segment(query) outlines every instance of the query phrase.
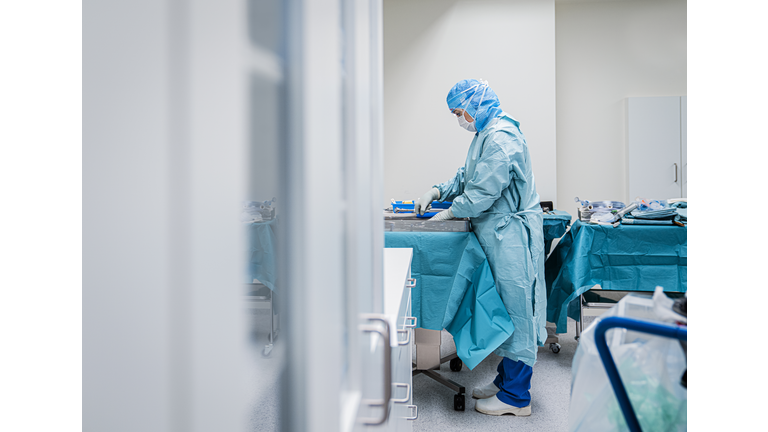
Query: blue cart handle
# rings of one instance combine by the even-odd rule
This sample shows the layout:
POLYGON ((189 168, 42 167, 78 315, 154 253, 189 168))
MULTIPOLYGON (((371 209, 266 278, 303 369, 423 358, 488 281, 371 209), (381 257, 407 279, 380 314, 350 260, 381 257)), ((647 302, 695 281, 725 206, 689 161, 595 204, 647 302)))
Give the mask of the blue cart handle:
POLYGON ((605 334, 610 328, 622 328, 654 335, 687 341, 687 328, 675 325, 660 324, 655 322, 618 317, 609 317, 601 320, 597 325, 595 332, 595 341, 599 354, 617 398, 620 407, 631 432, 642 432, 641 428, 630 402, 629 398, 607 344, 605 334))

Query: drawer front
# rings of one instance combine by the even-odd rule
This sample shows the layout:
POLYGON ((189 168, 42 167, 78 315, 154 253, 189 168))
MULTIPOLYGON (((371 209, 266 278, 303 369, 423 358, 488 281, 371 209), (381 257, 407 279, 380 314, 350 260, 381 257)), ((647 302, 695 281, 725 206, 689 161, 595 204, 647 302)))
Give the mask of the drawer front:
POLYGON ((412 409, 408 407, 413 404, 412 369, 412 353, 415 334, 411 317, 411 288, 405 285, 401 300, 397 328, 400 332, 398 340, 402 341, 393 354, 393 381, 401 385, 393 387, 393 399, 408 399, 402 402, 393 403, 391 419, 391 430, 401 432, 412 432, 412 421, 406 419, 412 415, 412 409))

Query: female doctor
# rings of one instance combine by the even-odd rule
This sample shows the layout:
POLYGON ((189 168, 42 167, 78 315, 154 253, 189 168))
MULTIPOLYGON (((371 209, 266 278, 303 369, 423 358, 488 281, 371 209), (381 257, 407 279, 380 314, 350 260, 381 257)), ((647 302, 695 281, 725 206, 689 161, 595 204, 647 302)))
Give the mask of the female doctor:
POLYGON ((528 416, 531 412, 530 384, 538 346, 543 346, 547 336, 545 327, 546 305, 544 270, 543 220, 539 196, 536 191, 532 166, 527 144, 518 121, 501 110, 498 97, 484 80, 461 80, 450 91, 447 97, 448 108, 456 116, 461 127, 474 134, 465 163, 449 181, 436 185, 416 201, 415 208, 421 215, 433 200, 453 200, 451 208, 436 215, 430 220, 443 220, 469 217, 475 234, 487 257, 497 289, 514 325, 514 333, 494 351, 503 358, 497 368, 498 374, 493 382, 473 390, 473 397, 479 399, 475 406, 477 411, 491 415, 513 414, 519 416, 528 416))

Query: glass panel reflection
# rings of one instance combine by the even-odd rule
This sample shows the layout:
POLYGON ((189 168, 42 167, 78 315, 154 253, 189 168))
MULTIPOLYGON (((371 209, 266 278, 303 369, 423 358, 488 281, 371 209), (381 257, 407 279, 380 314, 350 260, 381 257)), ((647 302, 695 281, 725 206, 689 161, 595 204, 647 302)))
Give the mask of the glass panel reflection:
POLYGON ((252 63, 249 72, 249 156, 247 161, 248 183, 241 207, 240 215, 245 241, 243 288, 249 325, 250 357, 253 375, 251 389, 252 395, 247 431, 275 431, 281 429, 279 406, 282 386, 280 380, 284 368, 286 347, 285 340, 280 340, 281 322, 287 321, 280 310, 288 310, 279 303, 284 297, 285 287, 280 278, 279 248, 282 242, 279 227, 284 195, 280 182, 280 149, 286 145, 286 98, 284 61, 285 57, 284 48, 285 18, 283 1, 275 0, 247 0, 249 48, 256 59, 267 60, 269 64, 252 63))

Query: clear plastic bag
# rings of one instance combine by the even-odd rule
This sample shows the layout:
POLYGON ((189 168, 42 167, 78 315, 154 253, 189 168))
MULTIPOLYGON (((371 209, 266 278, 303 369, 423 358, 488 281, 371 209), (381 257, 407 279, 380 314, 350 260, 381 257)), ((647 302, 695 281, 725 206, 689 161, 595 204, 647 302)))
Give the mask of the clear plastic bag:
MULTIPOLYGON (((616 328, 606 332, 606 339, 639 422, 643 430, 659 432, 687 430, 687 391, 679 382, 686 368, 686 358, 678 340, 616 328)), ((629 431, 597 350, 594 335, 596 325, 603 317, 618 316, 655 321, 661 321, 654 312, 654 300, 630 294, 620 301, 617 305, 597 319, 582 333, 577 351, 573 361, 572 372, 571 401, 569 411, 569 431, 593 431, 629 431)))
POLYGON ((639 211, 649 211, 662 210, 670 207, 667 200, 654 200, 644 199, 640 197, 636 197, 635 201, 638 205, 639 211))
POLYGON ((243 201, 241 207, 241 214, 240 218, 242 223, 248 223, 266 221, 274 219, 275 215, 275 209, 274 204, 276 199, 272 197, 272 200, 263 202, 259 201, 243 201))

